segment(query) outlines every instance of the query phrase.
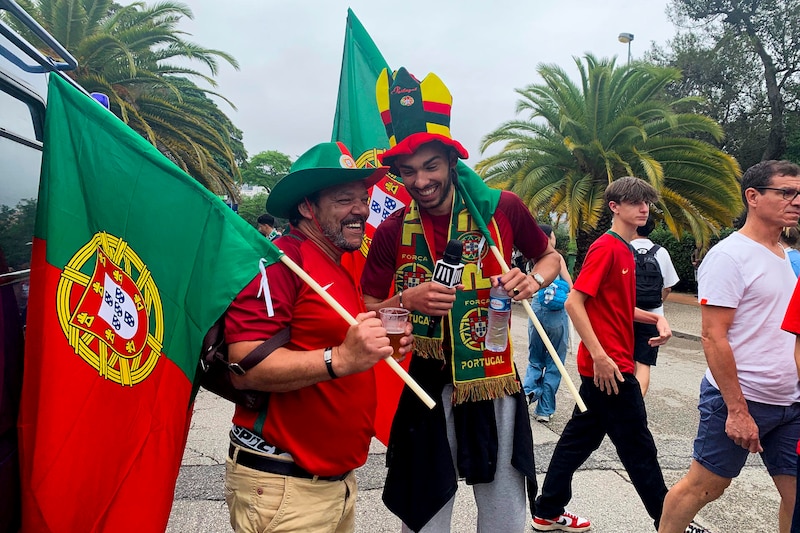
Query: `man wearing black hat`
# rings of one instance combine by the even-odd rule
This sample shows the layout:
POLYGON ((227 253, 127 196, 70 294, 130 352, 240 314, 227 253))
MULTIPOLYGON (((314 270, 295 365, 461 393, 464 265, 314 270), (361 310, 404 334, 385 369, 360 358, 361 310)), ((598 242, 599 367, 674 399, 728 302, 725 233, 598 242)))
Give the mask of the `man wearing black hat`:
POLYGON ((510 192, 491 190, 469 169, 457 170, 458 158, 468 158, 466 150, 449 135, 451 95, 439 78, 432 73, 420 82, 402 68, 392 77, 385 69, 377 81, 377 98, 391 147, 381 158, 403 182, 414 202, 387 218, 376 231, 361 279, 368 309, 399 305, 411 310, 415 341, 409 372, 439 403, 430 411, 405 390, 394 419, 387 454, 389 470, 383 497, 388 508, 402 519, 404 531, 449 532, 458 477, 463 477, 473 488, 478 510, 478 531, 524 532, 526 528, 525 479, 536 492, 532 435, 527 407, 509 345, 501 352, 488 351, 484 345, 490 288, 498 283, 517 301, 530 297, 541 287, 550 284, 560 269, 559 257, 521 200, 510 192), (436 260, 441 259, 447 243, 454 238, 462 243, 463 285, 454 289, 430 281, 436 260), (537 265, 530 276, 515 268, 505 274, 489 250, 484 230, 488 232, 509 264, 514 245, 537 265))
MULTIPOLYGON (((385 175, 387 168, 359 169, 342 143, 323 143, 303 154, 271 192, 266 206, 275 216, 290 219, 291 231, 274 242, 352 315, 357 315, 358 325, 349 326, 323 299, 280 262, 269 266, 238 295, 226 313, 225 330, 231 363, 240 361, 266 340, 289 327, 290 340, 237 379, 237 387, 270 392, 267 406, 257 411, 237 404, 233 420, 229 457, 226 463, 225 493, 232 524, 236 532, 288 531, 353 532, 357 489, 353 470, 365 463, 374 429, 376 389, 373 365, 393 353, 384 328, 374 312, 367 312, 352 278, 339 262, 343 253, 360 247, 368 211, 367 188, 385 175)), ((401 353, 409 352, 412 339, 409 331, 401 340, 401 353)))

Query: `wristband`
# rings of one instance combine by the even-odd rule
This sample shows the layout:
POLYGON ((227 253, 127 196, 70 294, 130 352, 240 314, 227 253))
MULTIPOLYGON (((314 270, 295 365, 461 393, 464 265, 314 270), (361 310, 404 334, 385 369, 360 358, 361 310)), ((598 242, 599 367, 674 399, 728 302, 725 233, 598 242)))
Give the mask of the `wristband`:
POLYGON ((332 379, 339 378, 334 371, 332 365, 332 347, 329 347, 324 350, 323 355, 325 364, 329 375, 332 379))
POLYGON ((398 293, 399 301, 399 306, 400 308, 404 308, 402 300, 402 296, 403 292, 401 289, 398 293))

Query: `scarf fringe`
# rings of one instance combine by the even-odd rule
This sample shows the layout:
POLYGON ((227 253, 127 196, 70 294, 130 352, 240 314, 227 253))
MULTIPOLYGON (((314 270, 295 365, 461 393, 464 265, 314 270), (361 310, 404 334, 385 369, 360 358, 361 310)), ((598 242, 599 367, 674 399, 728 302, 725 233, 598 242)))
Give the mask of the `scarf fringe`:
MULTIPOLYGON (((503 273, 496 261, 488 261, 488 265, 482 263, 481 257, 487 243, 486 236, 481 236, 477 254, 479 273, 472 288, 466 293, 459 293, 447 318, 447 322, 438 325, 431 336, 426 333, 430 328, 430 317, 414 312, 414 354, 428 360, 446 361, 444 346, 448 348, 447 353, 454 390, 453 404, 494 399, 515 394, 521 390, 520 382, 516 377, 513 360, 513 350, 510 344, 507 350, 498 353, 486 351, 480 339, 476 338, 478 323, 486 319, 485 310, 468 301, 490 296, 488 283, 479 282, 478 277, 487 281, 491 276, 503 273), (487 366, 492 366, 492 375, 487 377, 487 366), (444 329, 448 329, 448 334, 444 335, 444 329)), ((418 282, 431 277, 420 273, 418 265, 428 272, 435 271, 435 262, 427 238, 433 239, 435 231, 421 216, 416 202, 412 201, 403 218, 403 235, 417 237, 405 239, 400 245, 401 252, 398 257, 414 256, 413 264, 396 259, 395 290, 407 288, 412 279, 418 282)), ((476 232, 471 217, 457 190, 453 198, 448 239, 460 238, 469 231, 476 232)), ((502 252, 502 241, 498 224, 492 218, 490 230, 502 252)))
POLYGON ((442 340, 419 335, 414 335, 414 355, 418 355, 424 358, 440 360, 444 361, 444 354, 442 344, 442 340))
POLYGON ((466 402, 497 399, 498 398, 515 394, 521 390, 519 379, 512 375, 495 378, 489 378, 468 382, 458 382, 454 384, 453 403, 458 404, 466 402))

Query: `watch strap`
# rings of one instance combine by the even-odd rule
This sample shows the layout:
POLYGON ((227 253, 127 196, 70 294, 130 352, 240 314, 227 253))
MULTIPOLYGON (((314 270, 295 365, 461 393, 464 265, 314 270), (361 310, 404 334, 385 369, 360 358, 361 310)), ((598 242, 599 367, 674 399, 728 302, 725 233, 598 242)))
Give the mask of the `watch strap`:
POLYGON ((324 350, 323 354, 324 360, 329 376, 333 379, 337 379, 338 377, 333 369, 332 362, 332 347, 329 347, 324 350))

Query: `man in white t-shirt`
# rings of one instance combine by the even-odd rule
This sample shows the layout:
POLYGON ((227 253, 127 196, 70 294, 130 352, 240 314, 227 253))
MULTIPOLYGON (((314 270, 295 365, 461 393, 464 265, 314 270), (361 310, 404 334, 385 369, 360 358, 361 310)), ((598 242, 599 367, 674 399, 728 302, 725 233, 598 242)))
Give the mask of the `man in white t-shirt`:
POLYGON ((718 498, 740 472, 750 453, 759 453, 780 495, 778 518, 780 533, 789 533, 796 492, 796 444, 800 429, 800 395, 794 361, 794 335, 781 330, 781 323, 796 281, 791 265, 778 240, 782 228, 797 225, 800 213, 800 167, 787 161, 764 161, 753 166, 742 177, 742 196, 747 213, 744 226, 711 249, 700 266, 698 291, 701 307, 703 345, 708 367, 700 388, 700 422, 689 472, 669 491, 665 499, 659 533, 680 533, 699 530, 686 529, 695 514, 706 504, 718 498))
MULTIPOLYGON (((643 397, 645 396, 649 387, 651 366, 655 366, 658 352, 658 346, 650 346, 648 340, 658 334, 654 325, 634 322, 634 348, 635 376, 640 385, 643 397)), ((656 306, 639 304, 639 296, 637 293, 637 307, 664 316, 663 303, 671 291, 671 289, 680 279, 673 264, 669 252, 659 245, 654 254, 655 259, 658 264, 662 279, 659 295, 661 303, 656 306)), ((636 233, 636 238, 630 242, 631 247, 639 254, 647 254, 655 245, 648 237, 656 226, 651 214, 644 225, 637 228, 636 233)), ((637 291, 639 286, 639 281, 637 277, 637 291)))

